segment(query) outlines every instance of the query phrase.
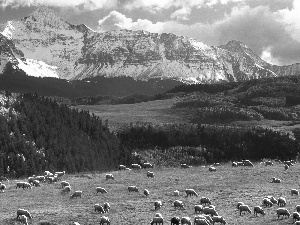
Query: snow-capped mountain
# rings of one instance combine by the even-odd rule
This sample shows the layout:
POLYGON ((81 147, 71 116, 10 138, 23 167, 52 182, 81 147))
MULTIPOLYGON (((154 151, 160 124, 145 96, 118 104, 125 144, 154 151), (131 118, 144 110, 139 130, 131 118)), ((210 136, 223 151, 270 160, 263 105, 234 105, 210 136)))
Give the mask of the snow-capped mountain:
MULTIPOLYGON (((233 41, 219 47, 209 46, 191 38, 164 33, 160 34, 141 31, 122 30, 99 33, 94 31, 83 25, 73 25, 61 18, 53 11, 46 7, 40 7, 31 14, 20 21, 10 21, 0 26, 0 30, 8 43, 15 43, 17 50, 23 54, 23 59, 16 57, 14 63, 31 76, 33 72, 29 68, 41 69, 41 73, 71 80, 97 76, 115 77, 120 76, 128 76, 143 80, 147 80, 151 78, 168 78, 194 84, 198 82, 208 83, 222 81, 236 81, 247 80, 255 78, 281 76, 298 74, 300 70, 300 64, 285 66, 277 66, 266 63, 254 52, 241 42, 233 41)), ((1 60, 7 60, 6 54, 1 53, 1 60)))

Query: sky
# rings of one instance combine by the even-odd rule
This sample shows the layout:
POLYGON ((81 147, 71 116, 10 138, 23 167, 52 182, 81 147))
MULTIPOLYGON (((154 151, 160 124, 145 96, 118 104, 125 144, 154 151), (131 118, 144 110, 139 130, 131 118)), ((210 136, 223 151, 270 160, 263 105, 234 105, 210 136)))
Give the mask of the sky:
POLYGON ((300 0, 0 0, 0 24, 10 20, 19 20, 28 15, 40 5, 46 5, 53 9, 64 19, 72 24, 85 24, 92 29, 101 32, 116 29, 145 30, 150 32, 161 33, 173 33, 180 36, 188 36, 209 45, 219 46, 233 40, 237 40, 244 43, 258 54, 261 58, 270 63, 278 65, 286 65, 296 63, 300 63, 300 0))

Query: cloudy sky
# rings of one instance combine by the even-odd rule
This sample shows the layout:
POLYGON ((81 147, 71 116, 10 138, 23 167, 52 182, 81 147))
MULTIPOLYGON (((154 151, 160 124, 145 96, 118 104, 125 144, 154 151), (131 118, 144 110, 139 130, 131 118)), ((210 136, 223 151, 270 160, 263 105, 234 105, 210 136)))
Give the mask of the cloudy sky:
POLYGON ((218 46, 226 43, 231 40, 238 40, 243 42, 249 47, 259 54, 263 59, 273 64, 282 65, 300 62, 300 0, 0 0, 0 24, 9 20, 19 20, 29 14, 39 5, 47 5, 56 11, 59 15, 72 24, 79 24, 83 23, 95 30, 101 32, 113 29, 119 29, 146 30, 152 32, 161 33, 165 32, 183 36, 188 36, 203 42, 205 44, 218 46))

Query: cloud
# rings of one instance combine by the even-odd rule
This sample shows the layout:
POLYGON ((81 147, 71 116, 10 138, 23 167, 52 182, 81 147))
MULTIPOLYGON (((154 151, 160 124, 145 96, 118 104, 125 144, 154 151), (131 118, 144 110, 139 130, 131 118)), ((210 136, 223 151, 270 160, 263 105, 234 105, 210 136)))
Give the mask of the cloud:
POLYGON ((116 7, 118 2, 116 1, 118 0, 2 0, 0 1, 0 5, 3 9, 4 8, 8 6, 15 7, 33 6, 44 5, 56 7, 77 7, 81 9, 82 10, 93 10, 103 8, 109 8, 116 7))
POLYGON ((179 20, 189 20, 188 16, 191 14, 191 8, 182 8, 178 10, 177 10, 173 13, 171 14, 171 18, 179 20))

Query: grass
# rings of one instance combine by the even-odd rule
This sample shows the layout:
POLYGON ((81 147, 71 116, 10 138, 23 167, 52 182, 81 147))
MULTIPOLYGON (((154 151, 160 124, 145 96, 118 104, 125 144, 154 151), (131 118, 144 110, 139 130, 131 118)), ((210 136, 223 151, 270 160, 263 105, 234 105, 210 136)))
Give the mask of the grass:
POLYGON ((220 215, 224 216, 228 223, 234 225, 260 224, 264 225, 273 224, 292 224, 292 218, 286 219, 277 219, 276 212, 277 205, 270 208, 265 208, 266 215, 257 217, 252 214, 247 214, 240 216, 236 208, 236 203, 242 201, 253 209, 254 205, 260 205, 264 196, 273 195, 276 199, 283 195, 287 200, 287 208, 291 213, 295 211, 295 206, 300 203, 300 196, 291 196, 289 191, 293 188, 299 189, 298 185, 300 164, 297 164, 285 172, 282 164, 266 167, 257 163, 254 168, 246 168, 242 167, 232 168, 230 164, 225 164, 217 167, 217 172, 209 172, 207 167, 193 167, 188 169, 172 168, 154 168, 155 178, 146 178, 146 170, 134 171, 111 171, 116 180, 105 181, 105 173, 95 173, 66 175, 63 179, 68 181, 72 186, 72 190, 83 190, 82 198, 70 199, 70 194, 61 194, 60 183, 50 184, 43 184, 43 186, 30 189, 15 189, 16 180, 11 180, 8 184, 6 181, 7 188, 4 193, 0 193, 1 202, 0 219, 0 225, 12 225, 21 224, 16 219, 16 209, 21 208, 29 210, 34 218, 28 223, 34 225, 41 221, 47 221, 61 225, 70 225, 73 221, 77 221, 82 225, 91 225, 98 224, 101 214, 94 212, 94 204, 107 202, 111 203, 111 210, 107 215, 111 220, 111 224, 141 225, 149 224, 155 214, 153 201, 162 199, 163 207, 156 211, 161 213, 169 225, 171 216, 187 216, 194 217, 194 205, 199 203, 200 196, 208 196, 220 215), (184 190, 188 188, 193 188, 199 193, 199 197, 185 197, 184 190), (186 207, 182 210, 174 210, 173 203, 176 199, 183 200, 186 207), (127 187, 131 185, 135 185, 140 189, 139 193, 129 193, 127 187), (95 190, 98 185, 107 189, 107 194, 96 194, 95 190), (270 183, 271 177, 279 177, 283 183, 270 183), (150 195, 146 198, 142 192, 146 188, 150 191, 150 195), (180 196, 176 197, 172 195, 175 189, 180 190, 180 196))

